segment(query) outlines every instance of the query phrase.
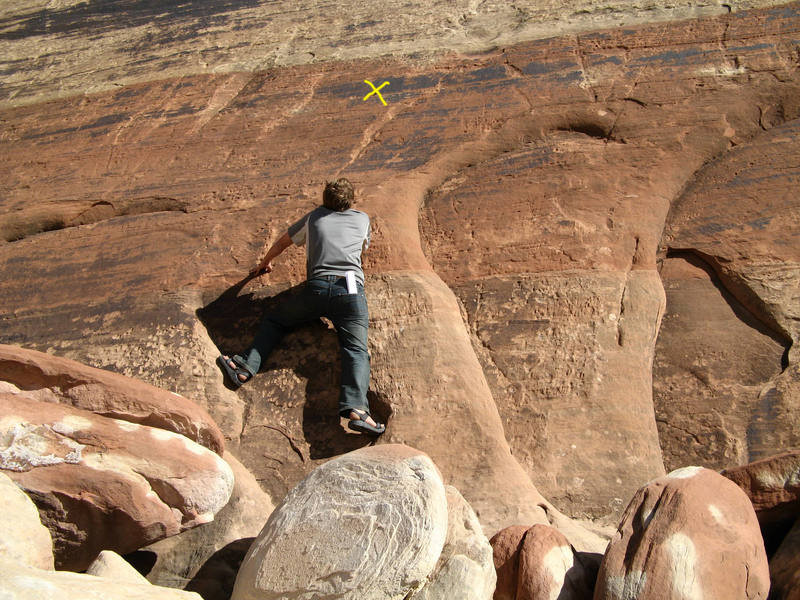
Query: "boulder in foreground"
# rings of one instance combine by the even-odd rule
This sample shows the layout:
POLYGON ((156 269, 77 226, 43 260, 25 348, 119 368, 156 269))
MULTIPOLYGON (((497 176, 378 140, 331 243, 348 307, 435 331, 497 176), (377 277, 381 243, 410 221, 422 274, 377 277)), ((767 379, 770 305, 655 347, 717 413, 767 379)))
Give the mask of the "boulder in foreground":
POLYGON ((738 486, 716 472, 698 467, 685 467, 649 483, 638 491, 624 513, 622 521, 602 562, 593 600, 662 600, 666 598, 698 598, 766 600, 770 585, 767 557, 754 509, 748 498, 738 486))
POLYGON ((227 502, 232 492, 233 476, 229 465, 216 454, 183 436, 173 432, 101 416, 69 406, 38 401, 19 394, 0 393, 0 468, 32 497, 38 508, 43 524, 51 531, 57 568, 78 571, 85 570, 101 550, 110 549, 125 554, 157 540, 210 521, 227 502))
POLYGON ((53 569, 54 563, 52 541, 49 531, 41 523, 37 509, 29 497, 4 473, 0 472, 0 496, 3 500, 4 510, 0 512, 0 559, 42 569, 53 569))
POLYGON ((141 584, 122 582, 109 578, 63 571, 46 571, 0 561, 0 581, 2 581, 2 600, 192 600, 203 600, 198 594, 169 588, 154 586, 147 583, 141 584))
POLYGON ((434 464, 425 454, 402 445, 386 445, 362 449, 339 457, 319 467, 294 488, 272 514, 242 563, 231 600, 258 600, 273 599, 401 600, 423 587, 440 558, 447 534, 447 501, 444 485, 434 464))

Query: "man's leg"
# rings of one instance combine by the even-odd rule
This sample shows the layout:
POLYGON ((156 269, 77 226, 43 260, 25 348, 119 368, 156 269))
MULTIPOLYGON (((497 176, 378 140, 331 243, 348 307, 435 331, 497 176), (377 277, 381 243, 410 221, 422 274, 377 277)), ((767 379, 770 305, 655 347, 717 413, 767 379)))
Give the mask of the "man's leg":
POLYGON ((251 377, 257 374, 262 364, 283 336, 298 326, 311 321, 320 317, 323 303, 322 294, 307 282, 296 295, 292 295, 285 299, 272 311, 263 318, 260 324, 258 332, 250 348, 241 355, 232 357, 235 362, 249 373, 251 377))
POLYGON ((341 375, 339 401, 339 411, 341 416, 350 419, 352 410, 369 412, 367 397, 370 375, 370 360, 367 344, 368 322, 368 311, 363 289, 359 284, 359 293, 340 295, 332 298, 329 315, 336 329, 341 353, 341 375))

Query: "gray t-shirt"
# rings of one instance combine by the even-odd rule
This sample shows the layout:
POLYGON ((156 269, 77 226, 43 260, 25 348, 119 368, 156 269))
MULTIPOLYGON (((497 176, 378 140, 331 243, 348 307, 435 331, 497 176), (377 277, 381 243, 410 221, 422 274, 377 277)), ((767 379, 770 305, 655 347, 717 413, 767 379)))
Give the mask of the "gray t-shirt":
POLYGON ((370 219, 366 213, 353 209, 339 212, 320 206, 310 212, 289 227, 288 232, 293 243, 297 245, 307 244, 307 275, 309 279, 316 276, 329 275, 345 276, 347 271, 353 271, 358 282, 364 284, 364 276, 361 264, 362 249, 368 247, 370 239, 370 219))

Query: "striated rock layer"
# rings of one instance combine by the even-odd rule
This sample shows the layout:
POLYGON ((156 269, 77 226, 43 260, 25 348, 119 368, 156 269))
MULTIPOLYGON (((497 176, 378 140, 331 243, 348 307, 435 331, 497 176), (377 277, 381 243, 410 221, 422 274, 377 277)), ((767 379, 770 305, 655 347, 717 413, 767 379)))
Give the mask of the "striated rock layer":
MULTIPOLYGON (((501 47, 476 55, 367 59, 145 81, 113 90, 0 111, 0 234, 0 341, 49 352, 132 376, 203 402, 234 450, 276 502, 319 463, 367 442, 340 429, 335 412, 337 367, 335 337, 321 325, 298 331, 264 366, 265 373, 236 394, 224 388, 214 360, 218 350, 239 350, 249 342, 258 316, 276 293, 287 292, 304 277, 303 251, 289 250, 272 275, 244 280, 266 242, 318 202, 323 181, 343 174, 357 183, 361 207, 373 217, 373 243, 366 259, 372 326, 372 408, 390 421, 385 440, 416 446, 434 458, 446 481, 457 485, 489 533, 515 523, 547 523, 561 519, 543 495, 572 515, 615 518, 636 488, 664 472, 651 387, 651 363, 680 350, 654 347, 666 297, 656 268, 666 249, 715 255, 719 279, 765 328, 764 336, 787 349, 796 339, 792 267, 799 237, 786 235, 779 246, 739 261, 752 225, 724 229, 711 202, 716 165, 754 163, 754 182, 736 203, 742 215, 775 195, 770 210, 795 224, 791 162, 798 148, 800 3, 697 20, 577 34, 501 47), (365 79, 382 83, 386 106, 367 94, 365 79), (711 215, 708 228, 694 231, 701 214, 711 215)), ((732 460, 749 453, 775 454, 796 432, 797 354, 789 352, 759 380, 746 380, 758 397, 733 396, 749 410, 748 424, 709 422, 713 435, 737 437, 736 452, 718 451, 702 460, 732 460)), ((664 408, 670 396, 660 394, 658 418, 669 461, 687 459, 675 431, 697 432, 699 424, 664 408)), ((657 376, 663 381, 685 365, 673 359, 657 376)), ((185 31, 163 23, 166 37, 185 31)))

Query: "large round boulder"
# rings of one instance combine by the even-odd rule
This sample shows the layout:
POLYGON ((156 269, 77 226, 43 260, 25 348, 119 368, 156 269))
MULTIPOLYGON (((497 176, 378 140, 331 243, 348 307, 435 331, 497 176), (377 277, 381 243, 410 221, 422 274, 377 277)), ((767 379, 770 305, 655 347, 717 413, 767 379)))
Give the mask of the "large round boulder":
POLYGON ((685 467, 649 483, 638 491, 624 513, 618 532, 611 541, 600 568, 594 600, 662 600, 668 598, 735 598, 743 600, 765 600, 769 591, 769 572, 766 553, 753 506, 740 488, 718 473, 699 467, 685 467))
POLYGON ((297 599, 378 600, 401 600, 423 587, 440 557, 446 539, 448 509, 444 484, 434 463, 423 453, 401 445, 381 445, 351 452, 320 466, 294 488, 272 514, 242 564, 231 600, 297 599))

